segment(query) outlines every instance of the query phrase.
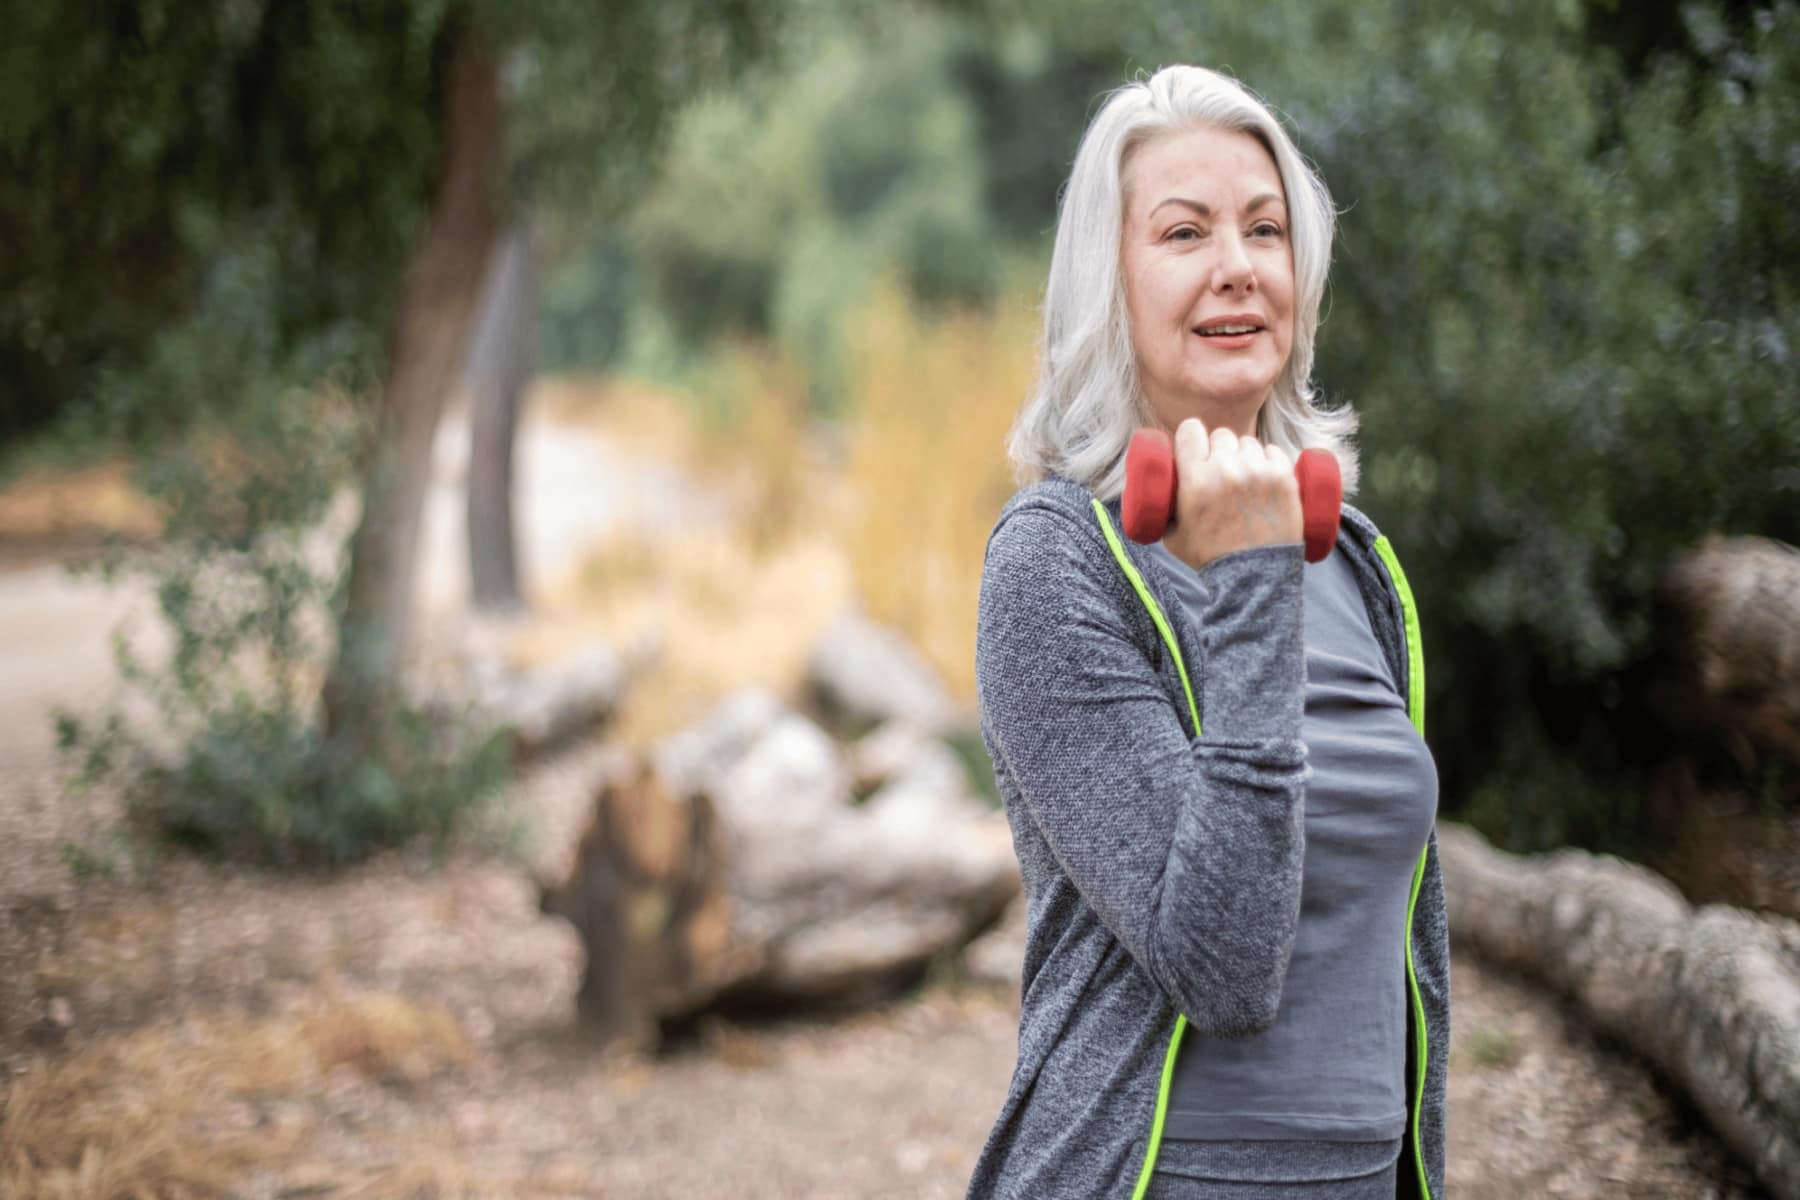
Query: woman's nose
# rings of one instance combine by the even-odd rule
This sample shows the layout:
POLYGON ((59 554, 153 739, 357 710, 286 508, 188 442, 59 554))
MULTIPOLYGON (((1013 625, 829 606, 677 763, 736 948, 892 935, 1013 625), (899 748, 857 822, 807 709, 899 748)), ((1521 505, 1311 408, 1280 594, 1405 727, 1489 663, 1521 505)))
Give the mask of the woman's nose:
POLYGON ((1219 242, 1219 256, 1215 264, 1214 281, 1215 290, 1226 292, 1245 292, 1254 287, 1254 270, 1241 238, 1227 233, 1219 242))

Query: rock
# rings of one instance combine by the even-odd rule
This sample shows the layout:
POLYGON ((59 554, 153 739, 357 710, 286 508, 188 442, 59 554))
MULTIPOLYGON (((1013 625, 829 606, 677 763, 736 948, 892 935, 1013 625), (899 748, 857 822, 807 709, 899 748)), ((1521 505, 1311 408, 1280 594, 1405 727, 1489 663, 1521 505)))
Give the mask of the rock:
POLYGON ((576 923, 590 958, 581 998, 584 1021, 611 1037, 652 1038, 652 1022, 715 1007, 858 1003, 890 994, 993 924, 1021 887, 1006 821, 972 797, 959 759, 929 737, 862 806, 851 803, 851 773, 844 754, 819 725, 757 693, 743 693, 638 760, 630 773, 601 787, 593 818, 565 880, 544 892, 543 907, 576 923))
POLYGON ((1693 902, 1721 902, 1800 918, 1800 550, 1764 538, 1713 536, 1674 560, 1659 581, 1655 599, 1655 659, 1647 691, 1650 710, 1660 727, 1647 807, 1653 845, 1652 860, 1693 902))
POLYGON ((960 713, 941 680, 915 648, 899 632, 850 613, 833 624, 816 644, 808 664, 805 683, 810 698, 828 723, 836 727, 865 728, 896 720, 930 732, 959 721, 960 713))
POLYGON ((914 760, 859 808, 848 804, 848 774, 840 760, 822 756, 813 725, 792 717, 775 728, 720 788, 720 808, 732 828, 737 859, 732 883, 742 929, 766 942, 767 966, 734 986, 735 998, 765 1005, 823 1001, 856 1002, 903 985, 934 959, 954 952, 995 920, 1020 887, 1006 821, 970 798, 960 763, 945 747, 928 741, 914 760), (810 763, 816 774, 790 773, 801 785, 784 788, 781 775, 761 764, 765 760, 810 763))
POLYGON ((1760 757, 1773 756, 1800 765, 1800 550, 1766 538, 1714 536, 1674 561, 1659 581, 1656 597, 1656 635, 1661 664, 1653 703, 1670 729, 1685 740, 1706 740, 1753 772, 1760 757))
POLYGON ((59 1029, 68 1029, 75 1023, 71 1004, 66 997, 58 995, 50 998, 47 1007, 47 1016, 49 1021, 59 1029))
POLYGON ((713 787, 785 711, 773 693, 761 688, 745 688, 725 697, 700 721, 662 740, 654 750, 656 767, 665 783, 676 792, 689 792, 713 787))
POLYGON ((737 830, 766 836, 806 830, 842 813, 848 802, 849 777, 843 758, 834 742, 818 725, 798 714, 785 712, 765 727, 746 751, 720 775, 712 789, 729 824, 737 830))
POLYGON ((902 773, 933 744, 933 737, 920 727, 902 720, 889 720, 853 744, 847 755, 853 786, 858 794, 865 795, 902 773))
POLYGON ((623 698, 627 673, 621 660, 608 644, 589 644, 571 657, 502 681, 480 701, 487 717, 514 734, 517 755, 524 758, 540 757, 597 731, 611 716, 623 698))

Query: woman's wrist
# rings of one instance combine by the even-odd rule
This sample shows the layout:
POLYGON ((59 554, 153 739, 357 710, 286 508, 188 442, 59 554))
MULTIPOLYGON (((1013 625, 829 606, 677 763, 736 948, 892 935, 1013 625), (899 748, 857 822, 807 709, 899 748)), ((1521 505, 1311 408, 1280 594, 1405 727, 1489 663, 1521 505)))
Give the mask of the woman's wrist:
POLYGON ((1248 547, 1212 560, 1199 572, 1209 597, 1202 625, 1205 657, 1201 675, 1205 736, 1240 742, 1299 737, 1304 704, 1303 549, 1299 542, 1248 547))

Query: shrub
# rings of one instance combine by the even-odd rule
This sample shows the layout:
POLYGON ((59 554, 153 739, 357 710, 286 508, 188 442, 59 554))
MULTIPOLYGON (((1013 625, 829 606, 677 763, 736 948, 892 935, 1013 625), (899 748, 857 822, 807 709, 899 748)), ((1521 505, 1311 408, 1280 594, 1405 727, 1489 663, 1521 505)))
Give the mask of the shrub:
MULTIPOLYGON (((155 449, 139 470, 141 485, 163 513, 164 539, 149 548, 115 548, 95 567, 105 578, 141 578, 153 593, 168 653, 148 663, 121 632, 114 635, 115 660, 123 682, 142 709, 120 705, 89 720, 58 714, 58 740, 84 784, 114 780, 134 821, 178 843, 240 859, 277 864, 344 864, 423 833, 442 840, 483 814, 504 773, 503 748, 466 720, 407 707, 393 715, 391 734, 370 761, 336 763, 323 743, 315 699, 334 631, 339 557, 330 503, 355 463, 363 429, 341 393, 298 390, 283 382, 293 374, 271 369, 259 379, 247 378, 241 360, 217 380, 246 390, 229 415, 155 449)), ((210 359, 179 346, 169 354, 170 369, 193 370, 210 359)), ((297 367, 302 378, 315 369, 309 361, 297 367)))

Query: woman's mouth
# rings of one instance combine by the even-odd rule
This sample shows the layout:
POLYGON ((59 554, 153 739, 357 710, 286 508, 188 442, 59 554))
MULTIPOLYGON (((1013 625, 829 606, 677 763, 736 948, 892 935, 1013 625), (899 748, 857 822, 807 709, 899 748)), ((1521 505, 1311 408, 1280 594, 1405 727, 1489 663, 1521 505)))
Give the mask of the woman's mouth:
POLYGON ((1235 317, 1216 319, 1195 327, 1193 331, 1202 337, 1215 338, 1229 338, 1246 336, 1260 332, 1265 328, 1260 322, 1252 319, 1235 317))
POLYGON ((1214 320, 1193 328, 1193 332, 1208 342, 1211 348, 1224 350, 1246 348, 1255 344, 1256 337, 1262 333, 1265 327, 1259 321, 1244 319, 1214 320))

